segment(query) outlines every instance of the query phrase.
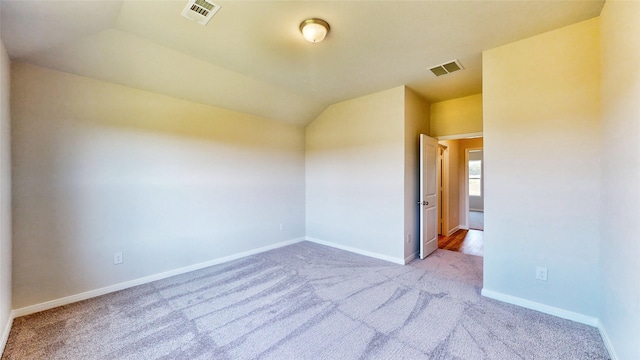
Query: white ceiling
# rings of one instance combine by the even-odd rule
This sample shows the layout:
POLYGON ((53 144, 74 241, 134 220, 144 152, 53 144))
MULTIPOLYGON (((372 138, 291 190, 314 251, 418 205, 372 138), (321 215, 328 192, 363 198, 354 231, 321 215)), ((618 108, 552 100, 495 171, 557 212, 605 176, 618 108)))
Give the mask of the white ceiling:
POLYGON ((0 0, 1 37, 11 59, 189 100, 297 124, 307 124, 330 104, 406 84, 430 103, 480 93, 482 84, 482 51, 597 16, 605 0, 542 1, 538 0, 486 1, 213 1, 223 7, 206 27, 180 16, 188 0, 174 1, 28 1, 0 0), (309 17, 319 17, 331 23, 331 31, 323 43, 311 44, 303 39, 298 28, 300 22, 309 17), (436 78, 427 68, 458 58, 466 70, 436 78))

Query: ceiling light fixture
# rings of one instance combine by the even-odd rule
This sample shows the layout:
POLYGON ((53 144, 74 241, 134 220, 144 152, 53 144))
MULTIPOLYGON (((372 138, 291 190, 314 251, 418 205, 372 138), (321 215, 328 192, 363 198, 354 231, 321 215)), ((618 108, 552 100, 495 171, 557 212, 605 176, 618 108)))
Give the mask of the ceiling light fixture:
POLYGON ((321 19, 315 18, 311 18, 303 21, 300 25, 300 30, 306 40, 313 43, 319 42, 323 40, 329 31, 330 27, 328 23, 321 19))

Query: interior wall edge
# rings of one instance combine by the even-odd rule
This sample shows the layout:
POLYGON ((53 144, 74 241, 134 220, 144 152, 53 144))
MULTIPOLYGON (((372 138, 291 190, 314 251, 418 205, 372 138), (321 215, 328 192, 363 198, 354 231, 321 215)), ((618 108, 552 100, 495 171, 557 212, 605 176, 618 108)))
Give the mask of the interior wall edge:
POLYGON ((2 336, 0 339, 0 355, 3 353, 7 343, 15 316, 13 310, 7 320, 7 322, 4 327, 2 334, 2 336))
POLYGON ((13 263, 12 256, 13 236, 12 193, 11 129, 11 110, 10 106, 11 100, 11 61, 3 43, 0 39, 0 326, 3 326, 0 341, 0 356, 5 349, 13 321, 12 310, 12 269, 13 263))
POLYGON ((601 321, 599 319, 598 321, 597 327, 598 329, 601 337, 608 352, 611 359, 612 360, 616 360, 620 359, 617 354, 615 350, 608 334, 601 321))
POLYGON ((403 266, 408 264, 414 260, 418 258, 418 253, 416 252, 412 254, 406 257, 405 257, 403 266))

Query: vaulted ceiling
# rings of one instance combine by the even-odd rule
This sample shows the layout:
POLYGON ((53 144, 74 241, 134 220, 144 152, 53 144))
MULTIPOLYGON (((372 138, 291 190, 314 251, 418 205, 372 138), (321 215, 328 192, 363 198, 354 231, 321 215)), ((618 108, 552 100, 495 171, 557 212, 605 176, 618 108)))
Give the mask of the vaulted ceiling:
POLYGON ((203 26, 180 16, 188 1, 55 1, 26 1, 0 0, 0 34, 11 59, 193 101, 301 125, 309 123, 328 105, 397 86, 407 85, 430 103, 480 93, 482 84, 482 51, 584 20, 598 16, 605 1, 596 0, 546 1, 535 0, 489 1, 242 1, 213 0, 222 7, 208 25, 203 26), (308 17, 318 17, 330 22, 331 30, 324 42, 314 44, 304 41, 298 29, 300 22, 308 17), (427 69, 458 58, 465 70, 437 78, 427 69))

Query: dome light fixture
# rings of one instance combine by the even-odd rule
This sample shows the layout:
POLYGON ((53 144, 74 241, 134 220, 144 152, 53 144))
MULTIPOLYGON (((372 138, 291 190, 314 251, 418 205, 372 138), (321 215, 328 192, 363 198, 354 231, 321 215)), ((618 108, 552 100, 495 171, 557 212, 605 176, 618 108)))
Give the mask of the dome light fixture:
POLYGON ((330 27, 328 23, 321 19, 315 18, 311 18, 303 21, 300 25, 300 30, 306 40, 313 43, 319 42, 323 40, 329 31, 330 27))

